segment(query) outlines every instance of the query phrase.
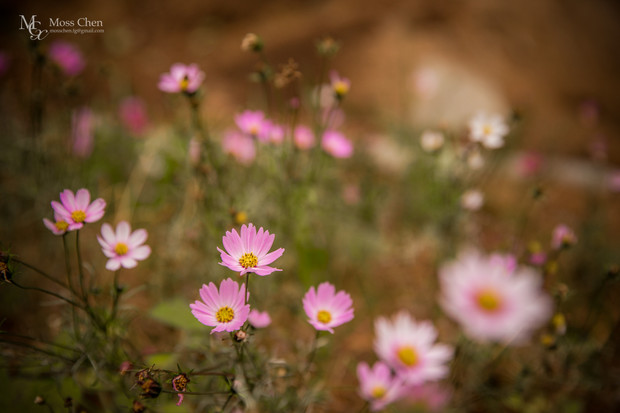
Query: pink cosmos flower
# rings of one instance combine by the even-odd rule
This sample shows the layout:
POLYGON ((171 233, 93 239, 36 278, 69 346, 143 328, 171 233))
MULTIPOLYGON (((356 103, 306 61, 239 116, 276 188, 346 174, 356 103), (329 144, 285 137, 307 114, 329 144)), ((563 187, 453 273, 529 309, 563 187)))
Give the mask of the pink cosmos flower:
POLYGON ((176 93, 183 92, 189 94, 195 93, 203 82, 205 76, 204 72, 200 70, 198 64, 193 64, 187 65, 179 63, 176 63, 171 66, 169 73, 165 73, 160 76, 158 87, 161 91, 169 93, 176 93))
POLYGON ((254 140, 252 138, 237 131, 229 131, 224 134, 222 142, 222 146, 224 153, 230 154, 234 158, 241 164, 248 165, 252 163, 256 156, 256 149, 254 140))
POLYGON ((314 134, 310 128, 304 125, 298 125, 294 130, 293 136, 296 147, 302 150, 306 150, 312 148, 315 144, 315 138, 314 134))
POLYGON ((526 177, 530 177, 534 176, 539 173, 542 167, 543 163, 543 156, 536 152, 527 152, 518 157, 518 172, 521 176, 526 177))
POLYGON ((330 84, 334 94, 337 99, 341 99, 350 91, 351 83, 349 79, 342 77, 335 71, 330 71, 330 84))
POLYGON ((556 226, 553 232, 552 240, 551 244, 553 248, 557 250, 560 249, 572 246, 577 242, 577 238, 575 234, 572 229, 562 223, 561 225, 556 226))
POLYGON ((138 97, 131 96, 124 99, 119 103, 118 113, 122 123, 133 135, 139 136, 143 134, 148 126, 149 123, 145 105, 143 100, 138 97))
POLYGON ((239 286, 236 282, 229 278, 221 281, 219 290, 212 281, 208 286, 204 284, 200 290, 200 296, 203 301, 196 301, 190 306, 192 314, 204 325, 215 327, 210 334, 223 331, 232 332, 240 329, 248 318, 250 308, 250 304, 244 304, 245 300, 245 285, 239 286))
POLYGON ((267 134, 270 124, 265 117, 264 113, 261 111, 255 111, 247 110, 235 116, 235 122, 241 131, 245 134, 251 137, 258 138, 262 141, 267 140, 267 134))
POLYGON ((60 41, 56 41, 51 44, 48 51, 48 55, 51 61, 58 65, 65 75, 72 76, 79 74, 85 68, 85 63, 82 54, 78 48, 71 43, 60 41))
POLYGON ((94 146, 94 116, 92 110, 87 107, 83 107, 73 112, 72 117, 72 130, 73 152, 77 157, 84 158, 88 158, 92 153, 94 146))
POLYGON ((489 261, 494 264, 502 266, 508 273, 514 272, 518 265, 517 260, 515 256, 511 254, 506 254, 494 253, 489 256, 489 261))
POLYGON ((61 203, 54 201, 51 202, 51 206, 61 219, 69 224, 67 230, 70 231, 82 228, 85 222, 90 223, 95 222, 102 218, 105 211, 106 203, 101 197, 90 203, 90 192, 83 188, 78 190, 75 194, 70 190, 66 189, 60 193, 60 197, 61 203))
POLYGON ((456 260, 443 265, 439 272, 441 288, 440 303, 446 313, 460 324, 471 338, 482 341, 497 341, 509 344, 520 344, 528 340, 533 331, 547 322, 552 314, 552 302, 542 288, 542 276, 531 268, 519 267, 511 272, 491 258, 482 256, 477 251, 464 251, 456 260))
POLYGON ((106 265, 106 269, 116 271, 122 267, 127 268, 133 268, 137 266, 137 262, 145 259, 150 255, 151 251, 150 246, 143 245, 149 235, 145 229, 138 229, 132 233, 129 222, 121 221, 117 226, 115 232, 109 224, 103 223, 101 230, 101 236, 97 235, 98 241, 102 248, 103 252, 109 259, 106 265))
POLYGON ((469 121, 470 139, 474 142, 480 142, 485 147, 491 149, 496 149, 502 147, 504 144, 504 136, 508 134, 509 130, 502 116, 494 115, 490 116, 483 113, 479 113, 469 121))
POLYGON ((259 310, 252 309, 249 314, 248 318, 248 322, 255 328, 263 328, 269 326, 271 323, 271 319, 267 311, 263 312, 257 311, 259 310))
POLYGON ((62 235, 66 233, 69 225, 68 222, 63 219, 61 215, 54 211, 54 222, 53 222, 46 218, 43 219, 44 224, 53 234, 58 235, 62 235))
POLYGON ((284 141, 285 133, 284 128, 280 125, 276 124, 272 124, 270 128, 269 129, 268 138, 270 142, 276 144, 280 144, 284 141))
POLYGON ((349 294, 343 291, 336 292, 335 287, 327 281, 319 285, 316 292, 314 287, 310 287, 303 299, 304 310, 309 318, 309 323, 315 327, 315 329, 322 331, 328 331, 333 334, 334 332, 333 328, 350 321, 354 318, 354 311, 352 307, 352 300, 349 294))
POLYGON ((353 150, 353 146, 350 140, 348 139, 341 133, 336 131, 328 130, 323 135, 321 144, 323 149, 328 153, 334 157, 339 158, 348 158, 352 156, 353 150))
POLYGON ((435 381, 447 376, 449 369, 447 364, 453 355, 453 347, 443 344, 434 344, 437 337, 437 333, 432 323, 428 321, 417 322, 407 313, 403 311, 395 316, 392 322, 380 316, 375 322, 376 339, 374 345, 376 352, 381 359, 396 371, 399 376, 409 385, 418 385, 430 381, 435 381))
POLYGON ((362 398, 370 402, 370 409, 373 411, 381 410, 389 404, 397 400, 403 396, 404 386, 401 379, 392 375, 390 368, 384 362, 378 361, 371 369, 366 362, 360 362, 357 366, 357 374, 360 385, 359 393, 362 398))
POLYGON ((223 238, 223 245, 226 251, 217 248, 221 255, 222 262, 220 264, 240 273, 242 275, 251 272, 261 276, 268 275, 275 271, 280 271, 282 270, 268 266, 283 254, 285 248, 280 248, 268 254, 276 235, 270 233, 261 227, 257 232, 256 227, 251 223, 241 227, 240 236, 234 228, 230 233, 228 230, 223 238))
POLYGON ((620 192, 620 169, 618 169, 610 172, 607 177, 608 185, 609 189, 613 192, 620 192))

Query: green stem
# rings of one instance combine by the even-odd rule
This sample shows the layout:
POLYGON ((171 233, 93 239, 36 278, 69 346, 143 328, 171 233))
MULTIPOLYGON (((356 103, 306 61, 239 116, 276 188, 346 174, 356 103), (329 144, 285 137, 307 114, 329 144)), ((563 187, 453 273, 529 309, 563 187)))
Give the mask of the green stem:
MULTIPOLYGON (((75 297, 79 297, 72 285, 71 276, 71 271, 69 251, 66 237, 67 233, 62 235, 65 262, 67 281, 68 286, 70 290, 75 297)), ((72 316, 74 335, 77 342, 80 338, 78 320, 77 315, 74 307, 72 307, 72 316)))
POLYGON ((79 241, 79 236, 80 230, 76 230, 76 249, 78 265, 79 283, 83 301, 85 302, 86 306, 88 306, 88 296, 84 284, 84 277, 83 270, 81 253, 79 241))
POLYGON ((28 340, 39 343, 56 347, 67 350, 73 351, 78 353, 82 353, 80 351, 74 348, 45 340, 39 339, 32 337, 6 332, 0 332, 0 335, 18 338, 28 340))
POLYGON ((120 298, 121 292, 118 284, 118 280, 120 269, 114 272, 113 285, 113 300, 111 313, 110 317, 106 323, 106 325, 113 321, 116 317, 118 307, 118 303, 120 298))
POLYGON ((8 340, 0 339, 0 342, 12 345, 20 346, 26 348, 45 354, 51 356, 56 357, 70 363, 74 363, 74 360, 56 353, 43 349, 37 347, 29 344, 20 342, 16 342, 8 340))
POLYGON ((315 357, 316 356, 318 340, 321 332, 321 330, 317 330, 316 333, 312 346, 312 348, 308 356, 306 364, 306 368, 304 370, 304 375, 308 373, 315 357))

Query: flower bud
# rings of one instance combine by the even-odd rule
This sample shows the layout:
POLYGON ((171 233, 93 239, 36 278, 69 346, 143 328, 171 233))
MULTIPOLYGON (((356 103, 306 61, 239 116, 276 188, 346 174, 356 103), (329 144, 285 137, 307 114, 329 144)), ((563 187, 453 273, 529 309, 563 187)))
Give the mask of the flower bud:
POLYGON ((244 51, 260 52, 263 48, 264 45, 261 38, 257 35, 253 33, 249 33, 244 36, 241 45, 241 49, 244 51))

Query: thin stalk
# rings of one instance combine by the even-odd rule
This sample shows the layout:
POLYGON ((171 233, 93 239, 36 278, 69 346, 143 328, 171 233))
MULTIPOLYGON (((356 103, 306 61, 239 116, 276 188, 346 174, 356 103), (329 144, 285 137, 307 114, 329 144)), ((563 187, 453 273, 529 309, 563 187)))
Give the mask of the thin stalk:
POLYGON ((69 350, 76 352, 81 353, 80 351, 74 348, 67 346, 55 343, 45 340, 39 339, 32 337, 6 332, 0 332, 0 335, 12 337, 29 340, 35 342, 60 348, 62 349, 69 350))
POLYGON ((63 296, 52 291, 47 290, 37 287, 29 287, 23 286, 17 283, 13 280, 7 282, 19 288, 26 290, 33 290, 45 293, 46 294, 51 295, 64 301, 76 307, 84 310, 87 309, 83 305, 63 296))
POLYGON ((107 324, 113 321, 116 317, 118 307, 118 303, 120 298, 121 292, 119 288, 118 282, 119 272, 120 274, 120 269, 114 272, 113 285, 113 300, 111 313, 110 317, 106 323, 107 324))
POLYGON ((308 373, 315 357, 316 356, 318 340, 320 335, 321 330, 317 330, 316 333, 312 346, 312 348, 308 356, 306 364, 306 368, 304 370, 304 375, 308 373))
POLYGON ((86 306, 88 306, 88 298, 86 290, 84 284, 84 277, 83 270, 81 253, 79 241, 79 236, 80 230, 76 230, 76 249, 78 265, 79 283, 83 301, 85 302, 86 306))
POLYGON ((244 296, 244 304, 247 304, 249 300, 249 281, 250 273, 248 272, 246 273, 245 288, 246 286, 245 291, 246 289, 244 296))
POLYGON ((36 267, 23 261, 15 256, 10 256, 10 260, 14 261, 32 270, 41 275, 60 286, 61 286, 66 289, 70 289, 63 282, 57 279, 36 267))
MULTIPOLYGON (((69 251, 66 237, 68 233, 62 234, 66 270, 67 282, 69 289, 73 294, 74 296, 79 298, 72 284, 71 278, 71 269, 69 251)), ((74 307, 72 307, 72 321, 75 338, 78 342, 80 338, 78 320, 77 315, 74 307)))
POLYGON ((42 349, 38 347, 25 343, 21 342, 17 342, 6 340, 0 338, 0 342, 13 345, 19 346, 33 350, 51 356, 56 357, 63 360, 67 362, 73 363, 74 360, 48 350, 42 349))

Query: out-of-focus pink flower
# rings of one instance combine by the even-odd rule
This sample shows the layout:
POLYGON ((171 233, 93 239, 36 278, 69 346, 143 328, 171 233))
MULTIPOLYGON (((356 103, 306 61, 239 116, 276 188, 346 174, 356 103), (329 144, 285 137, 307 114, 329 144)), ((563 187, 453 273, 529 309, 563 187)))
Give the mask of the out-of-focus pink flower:
POLYGON ((352 307, 352 300, 349 294, 344 291, 340 291, 336 293, 335 287, 327 281, 318 286, 318 288, 311 287, 305 295, 303 299, 303 306, 310 324, 320 331, 328 331, 333 334, 334 332, 333 328, 350 321, 354 318, 354 310, 352 307))
POLYGON ((331 130, 327 130, 323 135, 321 145, 324 150, 328 153, 334 157, 339 158, 348 158, 352 156, 353 152, 353 145, 351 141, 345 137, 342 133, 331 130))
POLYGON ((511 273, 503 265, 499 265, 492 259, 485 257, 474 251, 466 251, 460 255, 458 259, 443 265, 440 269, 441 296, 440 303, 446 313, 460 324, 471 338, 482 341, 497 341, 507 344, 520 344, 528 340, 534 330, 540 327, 549 320, 552 312, 552 302, 542 288, 542 277, 537 271, 524 267, 518 268, 511 273))
POLYGON ((184 394, 181 394, 187 390, 187 385, 190 381, 185 373, 180 373, 172 379, 173 389, 177 392, 179 399, 177 403, 177 407, 181 405, 184 399, 184 394))
POLYGON ((504 144, 504 136, 508 134, 509 130, 502 116, 496 115, 492 115, 490 116, 483 113, 479 113, 471 119, 469 123, 470 135, 470 139, 474 142, 480 142, 485 147, 491 149, 496 149, 502 147, 504 144))
POLYGON ((46 218, 43 219, 44 224, 53 234, 58 235, 62 235, 66 233, 69 225, 67 221, 65 221, 61 215, 56 212, 54 214, 54 222, 53 222, 46 218))
POLYGON ((235 122, 241 131, 248 136, 259 139, 265 142, 268 138, 267 134, 270 123, 266 121, 265 114, 261 111, 255 111, 247 110, 235 116, 235 122))
POLYGON ((248 322, 255 328, 263 328, 269 326, 271 323, 271 319, 269 314, 267 311, 261 312, 255 309, 252 309, 249 314, 248 318, 248 322))
POLYGON ((607 178, 608 184, 609 189, 613 192, 620 192, 620 169, 613 171, 609 173, 607 178))
POLYGON ((471 189, 464 192, 461 197, 461 206, 466 209, 472 211, 476 211, 480 209, 484 203, 484 197, 483 193, 479 190, 475 189, 471 189))
POLYGON ((102 248, 103 253, 108 259, 106 265, 106 269, 113 271, 123 268, 133 268, 137 266, 137 261, 145 260, 151 253, 151 248, 147 245, 143 245, 149 235, 145 229, 139 229, 133 232, 129 223, 125 221, 121 221, 117 226, 115 232, 109 224, 104 223, 101 228, 101 235, 97 235, 98 241, 102 248))
POLYGON ((10 64, 10 60, 11 60, 9 56, 6 52, 2 51, 0 51, 0 76, 3 76, 6 72, 7 74, 10 64))
POLYGON ((370 403, 370 409, 373 411, 381 410, 389 404, 398 400, 403 396, 404 386, 401 379, 392 375, 390 368, 384 362, 378 361, 371 369, 366 362, 360 362, 357 367, 357 376, 360 384, 359 395, 370 403))
POLYGON ((340 100, 347 95, 349 91, 351 86, 351 81, 347 78, 342 77, 335 71, 331 71, 329 76, 330 80, 330 85, 335 97, 340 100))
POLYGON ((542 166, 543 162, 543 157, 539 153, 535 152, 526 152, 519 157, 517 163, 518 172, 521 176, 528 177, 535 176, 540 170, 542 166))
POLYGON ((343 200, 349 205, 354 205, 360 203, 361 197, 360 188, 358 184, 351 183, 344 186, 342 193, 343 200))
POLYGON ((83 107, 73 112, 72 117, 72 129, 73 153, 80 158, 88 158, 92 153, 94 146, 94 115, 91 109, 86 107, 83 107))
POLYGON ((529 257, 529 263, 536 266, 542 266, 546 263, 547 259, 547 254, 543 251, 539 251, 535 252, 532 252, 529 257))
POLYGON ((444 136, 442 132, 429 130, 425 130, 422 134, 420 138, 420 142, 422 149, 426 152, 434 152, 442 148, 444 144, 445 140, 444 136))
POLYGON ((603 135, 595 135, 590 141, 588 147, 591 156, 593 160, 599 161, 603 161, 607 160, 608 156, 608 145, 607 138, 603 135))
POLYGON ((552 240, 551 245, 556 250, 569 247, 573 245, 577 242, 577 238, 575 234, 572 229, 562 223, 561 225, 556 226, 553 232, 552 240))
POLYGON ((200 290, 200 296, 203 301, 196 301, 190 306, 192 314, 204 325, 215 327, 210 334, 223 331, 232 332, 240 329, 248 318, 250 308, 249 304, 245 304, 245 285, 239 286, 236 282, 229 278, 221 281, 219 291, 214 283, 204 284, 200 290))
POLYGON ((418 386, 408 386, 403 392, 405 395, 403 399, 411 403, 415 406, 422 408, 422 411, 429 412, 438 412, 445 408, 452 396, 452 392, 444 386, 437 383, 428 383, 418 386))
POLYGON ((254 140, 252 138, 237 131, 229 131, 224 134, 222 142, 223 152, 232 155, 239 163, 246 165, 252 164, 256 156, 256 149, 254 140))
POLYGON ((60 193, 60 197, 61 203, 55 201, 51 201, 51 206, 61 219, 67 222, 68 226, 67 230, 70 231, 82 228, 85 222, 90 223, 95 222, 102 218, 105 212, 106 203, 101 197, 90 203, 90 194, 87 189, 81 188, 74 194, 71 190, 67 189, 60 193))
POLYGON ((312 148, 315 144, 315 138, 314 134, 310 128, 304 125, 298 125, 294 130, 293 136, 296 147, 302 150, 306 150, 312 148))
POLYGON ((517 261, 516 257, 512 254, 506 254, 494 253, 490 255, 489 260, 490 262, 501 266, 509 273, 514 272, 517 267, 517 261))
POLYGON ((283 127, 280 125, 276 124, 272 124, 270 128, 268 133, 269 139, 270 142, 276 144, 281 144, 284 140, 285 136, 285 132, 283 127))
POLYGON ((262 276, 268 275, 275 271, 280 271, 282 270, 268 266, 283 254, 285 248, 280 248, 270 253, 267 253, 274 243, 275 235, 270 233, 261 227, 257 232, 256 227, 251 223, 241 227, 240 236, 234 228, 232 231, 227 231, 222 240, 226 252, 217 247, 221 255, 222 262, 220 264, 243 275, 249 272, 262 276))
POLYGON ((160 76, 158 87, 160 90, 168 93, 176 93, 183 92, 189 94, 195 93, 203 82, 205 74, 196 63, 188 65, 176 63, 171 66, 169 73, 165 73, 160 76))
POLYGON ((406 312, 402 311, 394 316, 393 323, 380 316, 375 322, 375 329, 376 337, 374 345, 377 355, 386 363, 409 385, 418 385, 431 381, 435 381, 447 376, 449 370, 447 363, 453 356, 453 347, 435 342, 438 333, 432 323, 428 321, 417 322, 406 312))
POLYGON ((584 126, 591 127, 596 126, 599 120, 600 110, 599 104, 595 101, 590 99, 582 102, 579 107, 579 116, 580 120, 584 126))
POLYGON ((337 129, 341 127, 344 123, 346 118, 345 113, 341 108, 330 107, 322 110, 321 113, 321 118, 322 124, 325 129, 337 129))
POLYGON ((131 96, 122 100, 119 106, 118 114, 124 126, 133 134, 140 137, 145 131, 149 123, 145 105, 143 100, 138 97, 131 96))
POLYGON ((439 76, 436 70, 430 67, 421 67, 412 74, 412 87, 415 94, 424 99, 431 99, 436 95, 440 85, 439 76))
POLYGON ((62 41, 55 41, 49 46, 48 55, 51 61, 53 61, 62 71, 66 76, 74 76, 82 72, 85 66, 85 62, 82 54, 78 48, 74 44, 62 41))

